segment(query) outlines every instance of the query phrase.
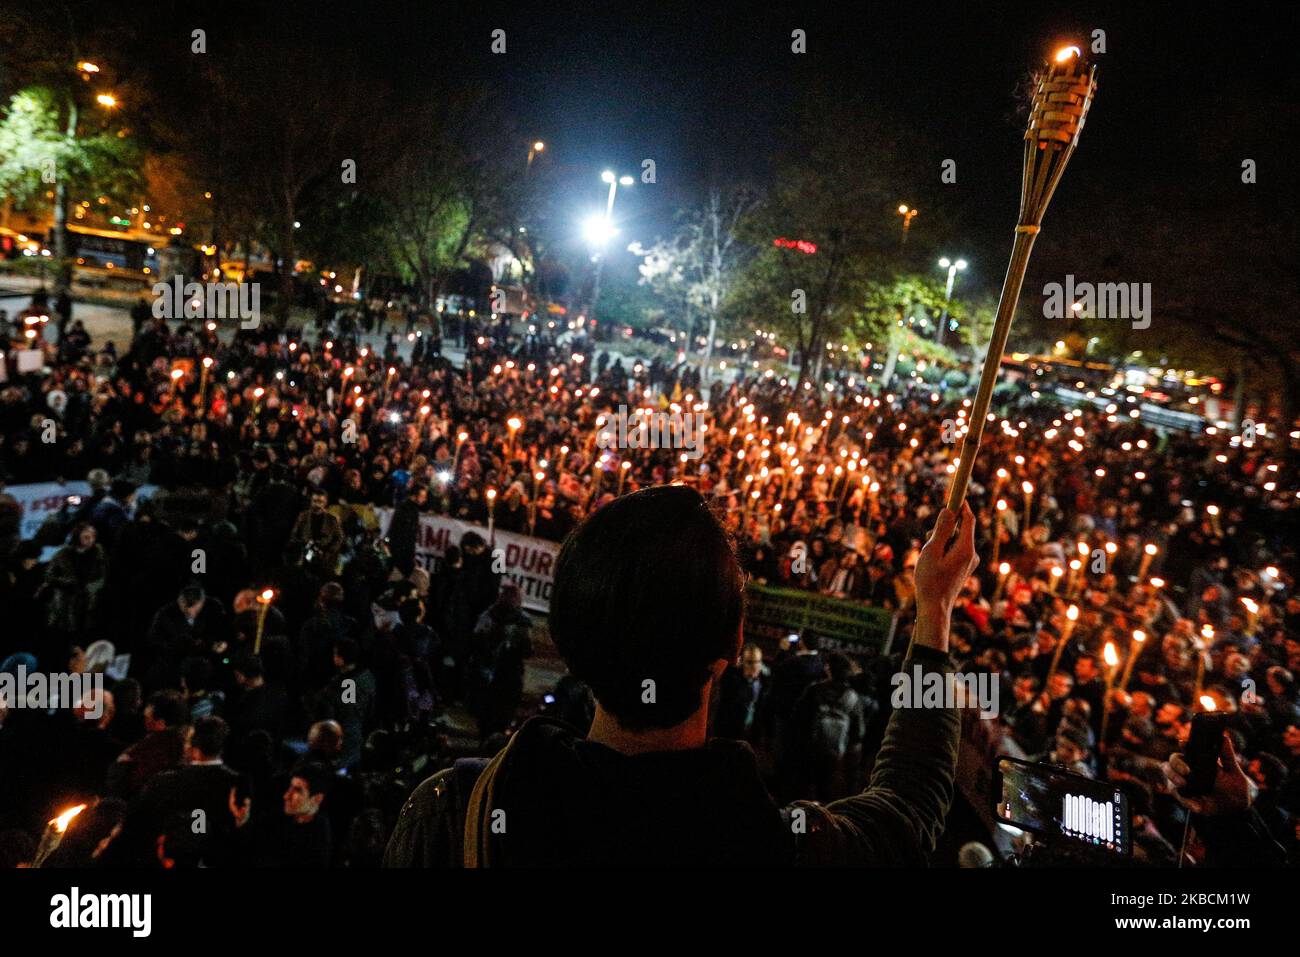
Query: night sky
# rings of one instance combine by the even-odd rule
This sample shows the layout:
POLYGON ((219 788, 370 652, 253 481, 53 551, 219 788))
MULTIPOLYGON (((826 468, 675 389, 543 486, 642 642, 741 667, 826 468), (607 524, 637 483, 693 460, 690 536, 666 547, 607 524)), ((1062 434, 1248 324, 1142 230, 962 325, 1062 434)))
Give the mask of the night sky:
POLYGON ((973 263, 967 280, 997 290, 1017 213, 1024 79, 1063 40, 1087 41, 1096 27, 1106 30, 1107 53, 1095 56, 1100 86, 1084 137, 1048 219, 1039 256, 1067 260, 1083 235, 1103 237, 1117 229, 1125 205, 1148 207, 1171 227, 1198 215, 1276 215, 1281 207, 1293 211, 1296 192, 1283 132, 1297 123, 1297 5, 1282 3, 913 3, 838 4, 780 10, 745 4, 538 5, 486 4, 427 35, 431 49, 498 86, 521 117, 533 119, 561 189, 573 196, 574 211, 601 202, 600 168, 634 171, 644 156, 656 159, 659 183, 619 196, 625 237, 645 240, 666 229, 673 209, 707 183, 769 177, 785 122, 829 93, 890 113, 920 137, 913 182, 899 185, 899 200, 923 209, 912 228, 924 231, 926 206, 939 203, 962 230, 951 243, 973 263), (507 30, 511 52, 504 58, 488 55, 486 36, 495 25, 507 30), (1243 156, 1259 161, 1260 184, 1243 193, 1239 169, 1243 156), (792 55, 789 36, 795 26, 808 31, 808 54, 792 55), (957 159, 958 183, 939 183, 940 162, 957 159))
POLYGON ((350 47, 391 85, 418 98, 434 72, 472 78, 487 85, 517 119, 517 140, 502 144, 523 154, 534 137, 548 143, 537 170, 561 219, 571 209, 575 244, 580 220, 603 203, 602 168, 637 174, 644 157, 656 160, 658 183, 624 191, 619 198, 620 241, 647 241, 669 229, 674 211, 710 184, 770 181, 775 165, 789 158, 792 118, 830 96, 891 117, 915 137, 909 181, 898 183, 898 200, 922 209, 912 229, 923 236, 933 209, 952 225, 944 246, 972 263, 964 281, 997 291, 1016 216, 1025 79, 1053 49, 1069 39, 1087 46, 1093 28, 1106 30, 1107 53, 1095 57, 1100 87, 1081 144, 1050 211, 1037 256, 1067 262, 1083 239, 1133 231, 1120 213, 1146 207, 1167 232, 1202 216, 1250 220, 1295 210, 1294 159, 1285 150, 1298 118, 1295 3, 926 3, 786 5, 781 9, 742 4, 415 3, 411 2, 222 4, 206 16, 172 3, 103 1, 72 6, 140 35, 142 49, 186 54, 191 27, 208 27, 211 57, 261 25, 270 8, 331 67, 333 48, 350 47), (1243 192, 1239 171, 1243 156, 1258 160, 1260 183, 1243 192), (940 184, 940 164, 946 157, 958 161, 957 184, 940 184), (508 53, 490 53, 490 32, 499 27, 507 31, 508 53), (808 53, 790 53, 790 31, 807 30, 808 53))

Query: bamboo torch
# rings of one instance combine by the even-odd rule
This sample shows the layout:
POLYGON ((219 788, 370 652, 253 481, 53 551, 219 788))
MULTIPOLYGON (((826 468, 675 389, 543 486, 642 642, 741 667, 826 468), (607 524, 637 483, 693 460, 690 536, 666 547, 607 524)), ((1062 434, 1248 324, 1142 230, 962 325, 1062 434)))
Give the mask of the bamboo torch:
POLYGON ((260 654, 260 648, 264 631, 266 619, 271 605, 275 597, 274 589, 267 588, 257 595, 256 601, 259 606, 257 617, 257 623, 253 655, 260 654))
POLYGON ((1135 663, 1146 639, 1146 635, 1144 631, 1137 629, 1132 632, 1132 640, 1123 671, 1120 684, 1121 690, 1127 691, 1135 663))
POLYGON ((1106 731, 1112 708, 1112 695, 1119 663, 1118 653, 1114 642, 1107 642, 1103 651, 1103 658, 1107 667, 1107 676, 1103 706, 1103 712, 1098 739, 1098 746, 1105 748, 1106 731))
POLYGON ((1064 648, 1071 636, 1079 616, 1079 610, 1077 606, 1072 604, 1066 609, 1066 620, 1062 625, 1060 637, 1056 645, 1047 676, 1044 682, 1045 690, 1058 667, 1064 648))
POLYGON ((1036 87, 1024 140, 1024 159, 1019 220, 994 327, 969 421, 970 427, 963 440, 958 465, 949 488, 948 508, 959 511, 965 495, 987 420, 989 405, 1032 249, 1042 218, 1078 141, 1095 89, 1095 69, 1085 65, 1079 47, 1063 47, 1036 77, 1036 87))
POLYGON ((53 819, 49 821, 43 835, 32 865, 38 868, 42 866, 47 858, 57 849, 72 821, 86 809, 87 804, 80 804, 66 810, 53 819))

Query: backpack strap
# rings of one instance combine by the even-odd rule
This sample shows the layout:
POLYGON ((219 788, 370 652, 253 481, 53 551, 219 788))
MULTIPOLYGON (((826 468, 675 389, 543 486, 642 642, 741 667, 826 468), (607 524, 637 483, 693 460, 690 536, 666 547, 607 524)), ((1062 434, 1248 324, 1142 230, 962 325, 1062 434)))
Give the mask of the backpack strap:
POLYGON ((490 829, 485 818, 493 811, 496 777, 508 753, 520 735, 516 730, 505 747, 490 760, 477 777, 466 809, 463 840, 463 867, 476 868, 491 866, 490 853, 490 829))

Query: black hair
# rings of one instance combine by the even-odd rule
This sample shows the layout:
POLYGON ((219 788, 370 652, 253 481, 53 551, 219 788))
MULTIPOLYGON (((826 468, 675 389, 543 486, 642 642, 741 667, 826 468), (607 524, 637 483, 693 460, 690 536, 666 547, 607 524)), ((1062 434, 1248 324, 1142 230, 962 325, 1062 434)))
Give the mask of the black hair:
POLYGON ((303 761, 295 765, 291 773, 291 777, 301 778, 307 785, 309 793, 313 795, 323 794, 327 791, 331 778, 329 770, 320 762, 312 761, 303 761))
POLYGON ((152 709, 154 718, 163 722, 168 728, 181 726, 188 722, 189 713, 184 701, 179 692, 172 690, 160 690, 152 693, 147 700, 148 707, 152 709))
POLYGON ((129 480, 120 478, 113 480, 110 486, 110 496, 119 501, 124 500, 137 491, 138 487, 135 483, 129 480))
POLYGON ((116 683, 113 687, 114 703, 116 713, 120 715, 133 714, 140 710, 142 695, 142 690, 140 682, 133 678, 127 678, 116 683))
POLYGON ((210 760, 220 757, 224 748, 230 729, 226 721, 214 714, 197 719, 194 723, 190 744, 210 760))
POLYGON ((551 636, 571 672, 589 685, 597 701, 629 731, 674 727, 700 708, 701 694, 716 660, 733 661, 738 653, 743 606, 743 574, 731 539, 698 492, 686 486, 660 486, 641 490, 607 503, 584 521, 566 540, 557 559, 550 616, 551 636))
POLYGON ((344 590, 338 582, 327 582, 321 588, 318 594, 318 599, 321 605, 326 608, 338 608, 344 604, 345 596, 344 590))
POLYGON ((186 607, 191 607, 201 601, 205 598, 205 592, 202 586, 197 584, 188 584, 181 588, 178 596, 181 603, 186 607))
POLYGON ((853 673, 853 663, 847 655, 839 652, 832 652, 826 656, 826 664, 831 681, 846 682, 853 673))
POLYGON ((1268 752, 1260 752, 1257 757, 1261 775, 1264 779, 1264 785, 1268 790, 1275 791, 1285 783, 1289 775, 1287 766, 1280 758, 1268 752))

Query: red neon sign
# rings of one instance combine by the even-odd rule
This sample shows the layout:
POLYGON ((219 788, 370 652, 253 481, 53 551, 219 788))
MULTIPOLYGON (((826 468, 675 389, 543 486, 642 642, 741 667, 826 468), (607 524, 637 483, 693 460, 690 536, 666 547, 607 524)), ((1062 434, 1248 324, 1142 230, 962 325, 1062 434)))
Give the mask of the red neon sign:
POLYGON ((775 246, 783 248, 795 249, 806 254, 815 254, 817 249, 816 244, 803 240, 792 240, 781 237, 773 240, 775 246))

